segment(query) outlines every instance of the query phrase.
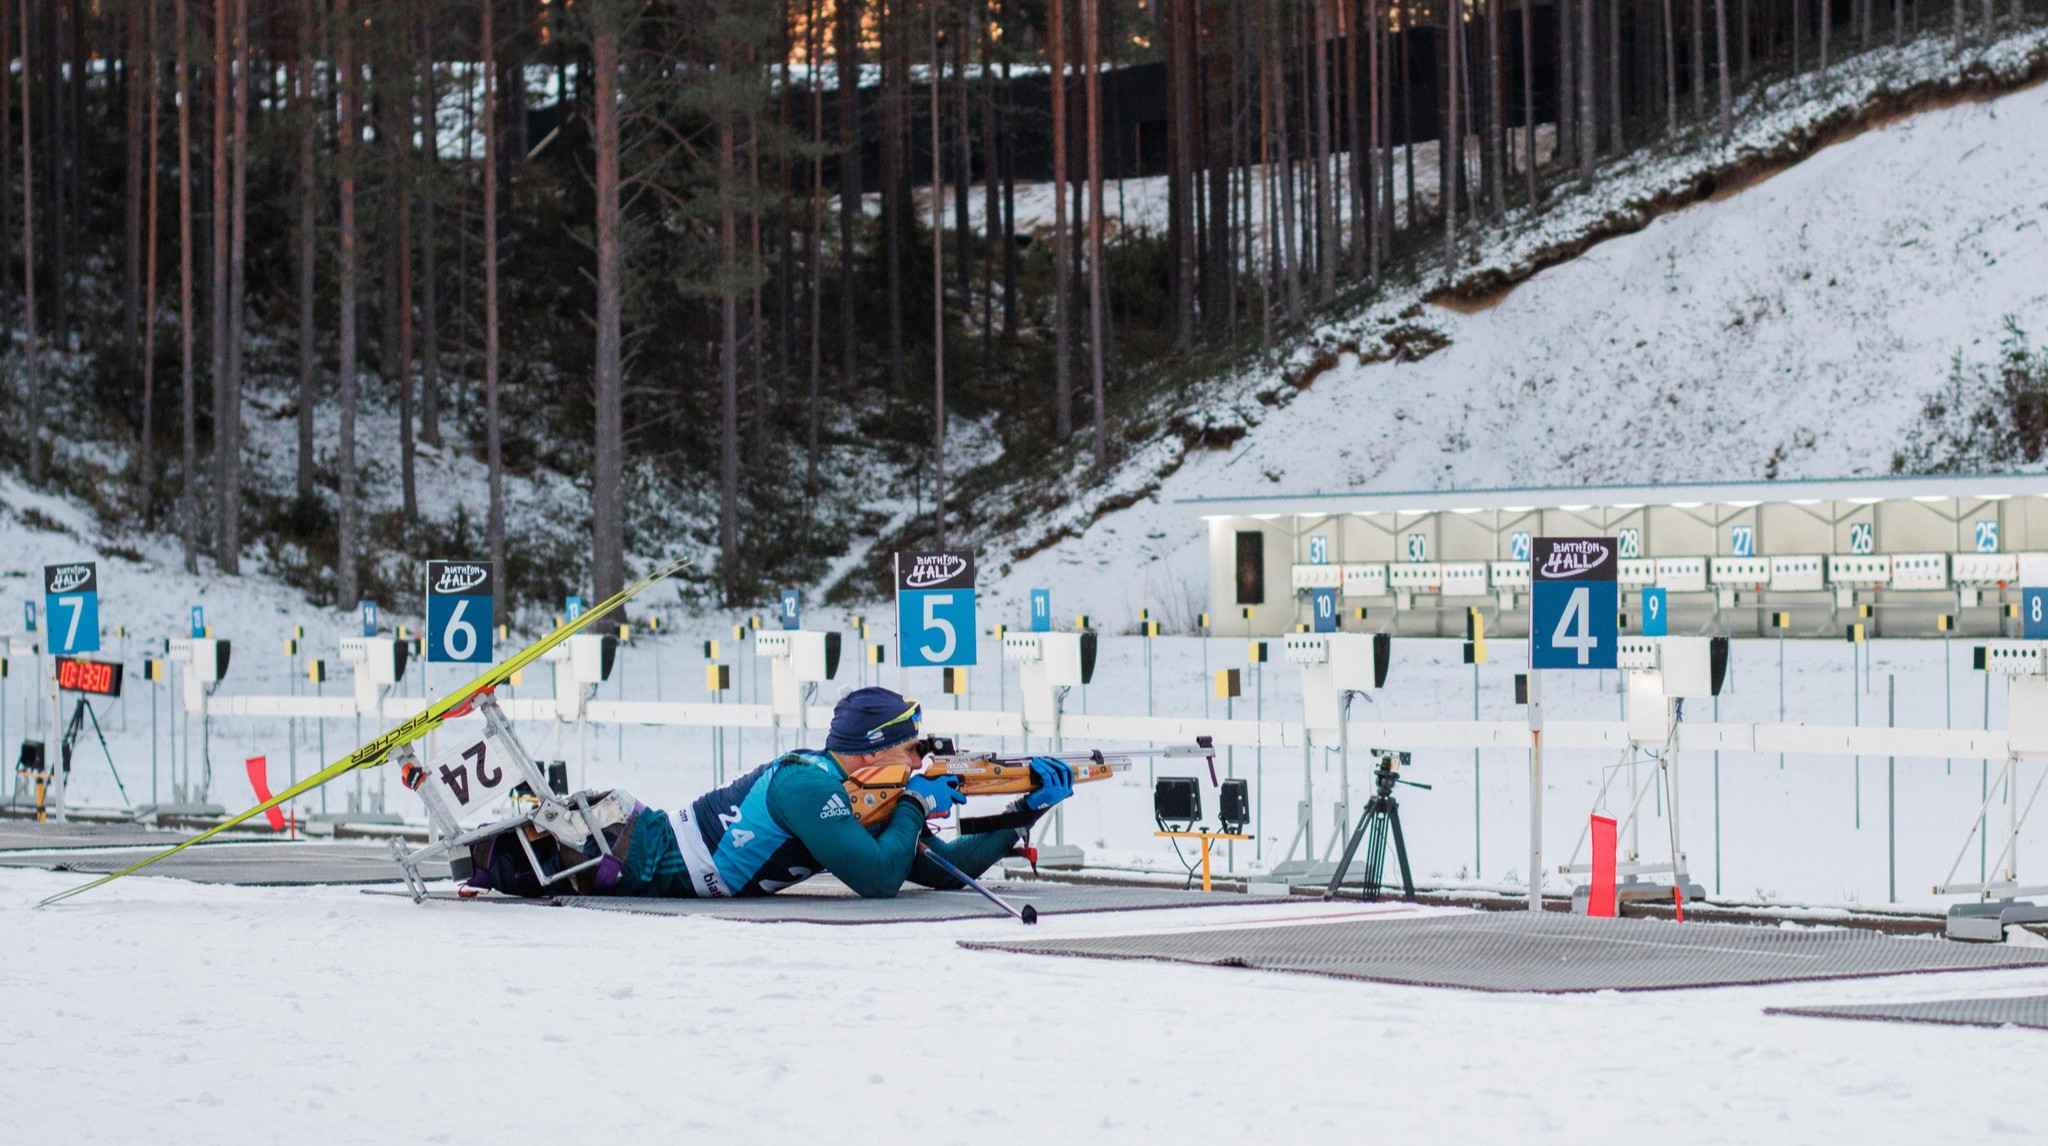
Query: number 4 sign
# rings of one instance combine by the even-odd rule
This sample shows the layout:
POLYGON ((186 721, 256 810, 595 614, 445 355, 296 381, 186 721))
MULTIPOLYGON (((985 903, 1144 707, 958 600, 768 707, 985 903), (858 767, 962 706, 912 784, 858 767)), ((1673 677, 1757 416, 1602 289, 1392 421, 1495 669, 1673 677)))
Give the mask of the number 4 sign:
POLYGON ((1531 669, 1614 669, 1617 665, 1618 639, 1617 613, 1618 601, 1616 540, 1609 538, 1538 538, 1534 541, 1530 661, 1531 669))
POLYGON ((894 558, 898 609, 899 663, 906 667, 969 667, 977 662, 974 565, 971 553, 948 551, 928 553, 897 553, 894 558))

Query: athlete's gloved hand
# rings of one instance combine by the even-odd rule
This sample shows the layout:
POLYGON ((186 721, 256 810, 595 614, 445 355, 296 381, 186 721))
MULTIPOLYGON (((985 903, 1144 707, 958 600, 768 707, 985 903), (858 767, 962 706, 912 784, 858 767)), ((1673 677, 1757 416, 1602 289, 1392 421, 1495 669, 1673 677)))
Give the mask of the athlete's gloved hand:
POLYGON ((960 778, 954 775, 930 777, 920 774, 911 777, 906 785, 905 793, 923 805, 927 818, 945 818, 956 807, 965 803, 965 797, 959 790, 960 778))
POLYGON ((1070 765, 1056 758, 1039 756, 1031 758, 1029 765, 1037 783, 1036 789, 1024 798, 1023 803, 1026 808, 1037 810, 1049 808, 1069 797, 1073 792, 1074 774, 1070 765))

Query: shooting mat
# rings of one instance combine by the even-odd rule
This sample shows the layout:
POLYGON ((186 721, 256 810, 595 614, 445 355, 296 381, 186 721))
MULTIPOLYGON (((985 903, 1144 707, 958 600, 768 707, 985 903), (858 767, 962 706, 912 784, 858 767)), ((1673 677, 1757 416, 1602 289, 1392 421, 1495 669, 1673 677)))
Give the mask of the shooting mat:
POLYGON ((1900 1003, 1767 1008, 1765 1013, 1813 1017, 1852 1019, 1989 1027, 2008 1025, 2048 1030, 2048 995, 2002 998, 1978 998, 1900 1003))
POLYGON ((1382 982, 1508 992, 1566 993, 1605 990, 1649 990, 2048 965, 2048 949, 1969 944, 1847 930, 1814 930, 1641 919, 1597 919, 1560 913, 1486 913, 1146 935, 964 942, 968 948, 1019 953, 1150 960, 1301 972, 1382 982))
MULTIPOLYGON (((381 843, 225 843, 196 846, 136 873, 183 879, 201 883, 258 886, 395 883, 403 879, 387 845, 381 843)), ((119 870, 144 857, 135 850, 90 853, 32 852, 0 853, 0 867, 22 867, 100 875, 119 870)), ((449 879, 446 863, 425 864, 423 872, 429 879, 449 879)))

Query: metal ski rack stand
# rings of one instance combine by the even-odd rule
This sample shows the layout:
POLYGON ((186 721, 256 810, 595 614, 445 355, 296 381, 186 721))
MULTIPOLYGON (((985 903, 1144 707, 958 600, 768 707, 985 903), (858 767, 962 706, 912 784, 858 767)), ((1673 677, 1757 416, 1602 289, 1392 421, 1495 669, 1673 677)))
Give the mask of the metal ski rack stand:
MULTIPOLYGON (((1675 891, 1688 901, 1705 898, 1705 888, 1689 879, 1681 837, 1677 746, 1684 699, 1717 697, 1725 680, 1729 651, 1727 637, 1620 637, 1616 657, 1625 677, 1627 747, 1616 766, 1606 772, 1593 806, 1598 812, 1617 776, 1626 773, 1629 804, 1617 827, 1617 841, 1626 839, 1626 850, 1615 866, 1617 903, 1641 900, 1672 902, 1675 891), (1669 863, 1640 863, 1639 828, 1640 803, 1658 784, 1662 784, 1669 841, 1669 863), (1652 764, 1650 783, 1642 784, 1637 765, 1646 753, 1652 764), (1638 880, 1639 875, 1670 874, 1670 885, 1638 880)), ((1594 865, 1576 863, 1589 831, 1582 831, 1570 862, 1557 868, 1560 874, 1590 875, 1594 865)), ((1590 885, 1579 885, 1573 892, 1573 910, 1584 915, 1590 907, 1590 885)))
POLYGON ((585 792, 564 796, 553 791, 546 775, 520 744, 492 694, 486 693, 474 704, 485 725, 480 737, 456 737, 454 745, 422 768, 409 745, 393 755, 406 785, 418 794, 425 805, 435 840, 417 851, 407 852, 402 841, 393 839, 392 851, 415 903, 424 902, 427 891, 422 865, 446 856, 456 880, 467 880, 473 871, 468 846, 503 833, 516 839, 542 886, 552 886, 592 870, 613 856, 603 829, 625 823, 632 813, 632 797, 615 791, 593 802, 585 792), (546 836, 577 853, 594 840, 598 855, 548 874, 533 845, 546 836), (461 824, 509 798, 521 783, 534 795, 535 806, 522 813, 466 830, 461 824))
POLYGON ((2048 775, 2047 765, 2021 804, 2019 797, 2020 759, 2048 760, 2048 642, 2037 640, 1994 641, 1973 651, 1976 669, 2005 676, 2008 682, 2008 732, 2002 784, 1991 785, 1946 879, 1952 881, 1979 833, 1988 834, 1987 810, 2003 791, 2006 807, 2005 843, 1988 863, 1983 883, 1945 883, 1932 889, 1935 895, 1975 894, 1980 900, 1951 907, 1945 929, 1950 939, 2002 942, 2008 925, 2048 921, 2048 907, 2021 900, 2048 894, 2048 884, 2021 885, 2017 871, 2018 836, 2048 775))

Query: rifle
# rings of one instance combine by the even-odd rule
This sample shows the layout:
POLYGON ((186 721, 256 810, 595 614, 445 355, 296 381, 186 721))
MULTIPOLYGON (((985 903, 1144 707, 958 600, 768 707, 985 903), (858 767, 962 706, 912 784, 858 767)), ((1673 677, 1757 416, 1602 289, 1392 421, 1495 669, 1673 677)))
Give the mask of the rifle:
MULTIPOLYGON (((916 772, 927 777, 957 776, 964 796, 1027 795, 1039 786, 1029 762, 1035 758, 1058 759, 1072 768, 1076 784, 1098 781, 1129 770, 1135 758, 1204 758, 1215 783, 1213 738, 1199 735, 1194 744, 1154 749, 1003 755, 987 752, 960 752, 951 738, 934 736, 920 739, 916 746, 926 761, 916 772)), ((871 826, 887 818, 914 772, 908 765, 894 764, 849 769, 845 783, 848 799, 861 823, 871 826)), ((961 832, 971 834, 1029 827, 1039 817, 1036 811, 1015 811, 986 816, 960 818, 961 832)))

